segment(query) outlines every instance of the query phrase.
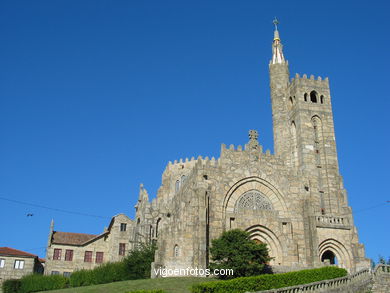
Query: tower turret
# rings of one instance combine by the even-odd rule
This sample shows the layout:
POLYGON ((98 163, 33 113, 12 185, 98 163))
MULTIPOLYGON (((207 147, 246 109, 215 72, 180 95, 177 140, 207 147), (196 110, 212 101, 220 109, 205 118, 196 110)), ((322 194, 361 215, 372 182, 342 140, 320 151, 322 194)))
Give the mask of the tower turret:
POLYGON ((288 129, 286 126, 288 119, 287 115, 286 98, 289 85, 289 74, 288 61, 285 60, 283 53, 283 46, 281 42, 277 25, 279 23, 275 18, 274 22, 275 26, 274 37, 272 45, 272 58, 269 65, 271 96, 273 121, 274 147, 275 154, 281 156, 286 162, 290 162, 289 157, 289 143, 290 137, 288 129))

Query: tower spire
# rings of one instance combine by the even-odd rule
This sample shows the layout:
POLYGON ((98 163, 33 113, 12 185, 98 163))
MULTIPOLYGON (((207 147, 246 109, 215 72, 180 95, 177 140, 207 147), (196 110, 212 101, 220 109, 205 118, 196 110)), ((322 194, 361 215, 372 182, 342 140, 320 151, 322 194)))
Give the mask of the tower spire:
POLYGON ((273 54, 271 64, 278 64, 285 63, 285 61, 283 53, 283 46, 280 40, 280 38, 279 34, 278 27, 279 22, 276 17, 275 18, 273 21, 274 26, 275 26, 273 43, 272 48, 273 54))

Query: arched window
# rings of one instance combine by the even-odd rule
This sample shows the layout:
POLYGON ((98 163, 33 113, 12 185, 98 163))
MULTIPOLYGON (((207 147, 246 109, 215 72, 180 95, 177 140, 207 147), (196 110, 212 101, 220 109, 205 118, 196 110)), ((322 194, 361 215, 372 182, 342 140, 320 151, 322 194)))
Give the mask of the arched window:
POLYGON ((180 180, 177 180, 175 186, 175 192, 178 192, 180 188, 180 180))
POLYGON ((321 262, 327 262, 332 265, 338 264, 338 261, 336 255, 331 250, 327 250, 322 254, 321 258, 321 262))
POLYGON ((317 99, 318 101, 317 96, 318 96, 316 91, 311 91, 310 94, 310 99, 312 103, 317 103, 317 99))
POLYGON ((304 101, 307 102, 307 100, 308 94, 306 92, 304 95, 304 101))
POLYGON ((181 180, 181 185, 183 185, 184 184, 186 180, 186 176, 184 175, 182 175, 181 180))
POLYGON ((320 103, 323 104, 324 102, 324 97, 322 94, 320 97, 320 103))
POLYGON ((293 99, 290 95, 289 99, 290 103, 290 107, 292 107, 294 103, 293 99))
POLYGON ((312 123, 314 131, 314 139, 316 144, 319 144, 322 140, 322 124, 321 120, 318 116, 314 116, 312 119, 312 123))
POLYGON ((297 137, 296 126, 294 121, 292 121, 291 126, 292 145, 292 164, 293 166, 297 166, 298 164, 298 156, 297 141, 297 137))
POLYGON ((173 250, 174 257, 178 257, 179 255, 179 246, 176 244, 174 247, 174 252, 173 250))
POLYGON ((265 210, 273 210, 273 208, 272 204, 268 198, 268 197, 256 190, 251 190, 246 192, 238 199, 236 203, 235 210, 237 212, 241 212, 250 210, 254 211, 265 210))
POLYGON ((323 141, 322 128, 322 124, 321 120, 318 116, 314 116, 312 119, 312 123, 314 132, 314 146, 316 161, 317 165, 320 166, 321 164, 322 146, 323 141))
POLYGON ((156 223, 155 235, 157 239, 158 236, 159 228, 159 223, 160 225, 161 218, 159 218, 156 223))

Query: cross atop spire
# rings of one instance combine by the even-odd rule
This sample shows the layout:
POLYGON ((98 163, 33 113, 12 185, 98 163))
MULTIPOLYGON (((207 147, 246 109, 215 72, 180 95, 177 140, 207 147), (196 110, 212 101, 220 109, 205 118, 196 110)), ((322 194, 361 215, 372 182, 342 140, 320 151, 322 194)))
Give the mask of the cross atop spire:
POLYGON ((273 23, 275 26, 275 31, 279 30, 278 29, 277 24, 278 26, 279 22, 276 17, 275 17, 273 21, 273 23))
POLYGON ((275 27, 273 43, 272 50, 273 48, 273 54, 271 63, 273 64, 280 63, 285 63, 285 61, 283 53, 283 47, 281 43, 279 34, 278 27, 279 22, 275 16, 273 23, 275 27))

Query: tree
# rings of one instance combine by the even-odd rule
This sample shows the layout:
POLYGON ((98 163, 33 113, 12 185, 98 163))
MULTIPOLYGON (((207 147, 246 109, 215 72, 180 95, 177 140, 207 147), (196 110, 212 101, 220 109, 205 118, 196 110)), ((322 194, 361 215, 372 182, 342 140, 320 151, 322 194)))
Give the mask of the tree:
POLYGON ((154 260, 154 258, 156 247, 155 242, 150 244, 139 244, 139 246, 133 250, 130 251, 128 256, 124 260, 128 273, 128 279, 141 279, 150 278, 151 274, 151 264, 154 260))
POLYGON ((223 275, 219 275, 218 278, 225 279, 234 278, 244 276, 253 276, 265 273, 266 264, 272 259, 269 257, 267 245, 263 243, 258 243, 255 241, 250 239, 249 233, 238 229, 234 229, 223 233, 218 239, 213 240, 210 250, 212 262, 210 265, 210 269, 233 269, 234 274, 233 276, 223 275))

